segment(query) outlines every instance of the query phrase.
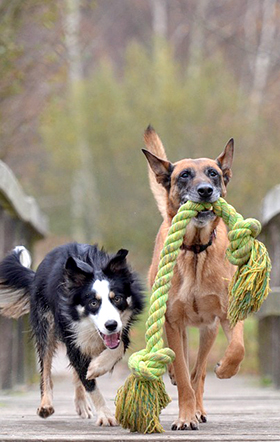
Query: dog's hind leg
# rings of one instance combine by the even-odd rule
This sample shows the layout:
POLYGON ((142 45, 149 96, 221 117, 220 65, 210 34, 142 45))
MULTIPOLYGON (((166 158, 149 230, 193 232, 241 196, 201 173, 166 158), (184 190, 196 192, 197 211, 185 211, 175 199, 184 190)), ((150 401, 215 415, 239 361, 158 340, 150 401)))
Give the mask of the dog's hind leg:
MULTIPOLYGON (((56 339, 54 327, 50 320, 46 319, 45 324, 44 335, 41 334, 38 338, 39 333, 36 334, 37 347, 39 358, 41 373, 40 387, 41 391, 41 402, 37 412, 38 415, 43 418, 47 418, 54 413, 53 402, 53 385, 51 377, 52 360, 56 347, 56 339)), ((43 323, 45 318, 43 318, 41 323, 43 323)))
POLYGON ((199 422, 206 422, 207 420, 206 416, 207 414, 204 409, 203 403, 204 383, 206 375, 207 363, 208 356, 211 349, 215 341, 218 332, 219 322, 217 319, 212 325, 203 327, 200 328, 200 338, 199 349, 195 366, 192 372, 191 376, 191 380, 192 386, 195 392, 196 400, 196 416, 199 422))
POLYGON ((222 320, 221 324, 229 343, 227 348, 225 354, 224 358, 218 363, 215 369, 215 372, 218 378, 230 378, 235 375, 238 371, 245 354, 243 334, 243 322, 238 322, 234 328, 231 328, 228 320, 222 320))

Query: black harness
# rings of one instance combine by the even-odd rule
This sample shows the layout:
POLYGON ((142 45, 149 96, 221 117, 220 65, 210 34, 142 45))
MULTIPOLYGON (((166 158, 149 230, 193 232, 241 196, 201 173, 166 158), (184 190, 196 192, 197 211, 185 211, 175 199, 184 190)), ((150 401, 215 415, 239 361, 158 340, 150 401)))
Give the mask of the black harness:
POLYGON ((198 244, 188 245, 182 244, 181 249, 185 251, 190 251, 196 254, 198 254, 204 251, 210 246, 212 245, 213 241, 216 237, 216 230, 214 230, 211 234, 209 242, 206 244, 198 244))

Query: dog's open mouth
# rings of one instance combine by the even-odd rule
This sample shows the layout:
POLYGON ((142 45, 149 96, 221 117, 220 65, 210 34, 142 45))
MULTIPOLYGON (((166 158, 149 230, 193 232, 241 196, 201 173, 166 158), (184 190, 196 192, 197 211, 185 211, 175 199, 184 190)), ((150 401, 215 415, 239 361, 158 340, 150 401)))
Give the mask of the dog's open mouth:
POLYGON ((197 218, 202 217, 206 217, 212 215, 210 214, 214 214, 213 210, 213 206, 212 205, 208 208, 210 209, 205 209, 200 211, 196 217, 197 218))
POLYGON ((199 226, 204 225, 210 221, 212 221, 215 217, 216 216, 213 210, 212 206, 208 209, 200 211, 194 219, 194 222, 199 226))
POLYGON ((210 216, 214 214, 212 205, 209 209, 205 209, 199 212, 197 216, 195 217, 197 218, 210 216))
POLYGON ((118 347, 121 341, 121 334, 120 332, 107 335, 100 332, 100 335, 103 340, 104 344, 110 349, 114 349, 118 347))

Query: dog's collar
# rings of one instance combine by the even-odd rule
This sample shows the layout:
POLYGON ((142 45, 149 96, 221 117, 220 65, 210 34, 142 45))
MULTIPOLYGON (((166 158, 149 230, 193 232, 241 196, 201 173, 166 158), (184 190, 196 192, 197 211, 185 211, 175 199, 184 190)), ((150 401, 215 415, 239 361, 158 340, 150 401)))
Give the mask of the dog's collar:
POLYGON ((182 244, 181 249, 186 251, 190 251, 196 254, 198 254, 204 251, 210 246, 212 245, 213 241, 216 237, 216 229, 211 233, 209 242, 206 244, 198 244, 188 245, 182 244))

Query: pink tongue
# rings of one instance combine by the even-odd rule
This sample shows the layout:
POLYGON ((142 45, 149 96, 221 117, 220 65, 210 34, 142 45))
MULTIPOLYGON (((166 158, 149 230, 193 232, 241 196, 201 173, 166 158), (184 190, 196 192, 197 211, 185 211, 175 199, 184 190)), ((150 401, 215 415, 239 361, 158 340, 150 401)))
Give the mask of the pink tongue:
POLYGON ((113 333, 115 334, 107 335, 103 335, 103 340, 104 338, 105 345, 111 349, 118 347, 120 341, 119 337, 119 333, 113 333))

